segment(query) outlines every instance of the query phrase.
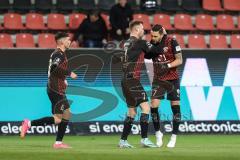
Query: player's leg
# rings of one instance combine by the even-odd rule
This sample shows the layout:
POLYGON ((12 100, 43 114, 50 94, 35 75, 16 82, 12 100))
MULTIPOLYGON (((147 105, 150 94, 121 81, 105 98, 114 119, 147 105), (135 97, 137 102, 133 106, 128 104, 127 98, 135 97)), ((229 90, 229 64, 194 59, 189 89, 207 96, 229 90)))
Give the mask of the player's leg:
POLYGON ((64 111, 62 115, 62 119, 60 123, 58 125, 58 130, 56 138, 56 141, 54 145, 52 146, 57 149, 60 148, 71 148, 70 146, 62 142, 64 136, 66 131, 67 126, 69 122, 70 116, 71 118, 71 113, 69 108, 65 110, 64 111))
POLYGON ((171 137, 169 143, 168 142, 167 147, 172 148, 174 148, 176 143, 178 131, 179 130, 179 126, 181 119, 180 104, 180 102, 178 101, 171 101, 171 107, 173 114, 173 119, 172 121, 173 125, 172 129, 173 128, 171 137))
POLYGON ((163 134, 160 130, 160 118, 158 110, 159 109, 160 101, 159 99, 152 99, 151 102, 151 113, 152 121, 155 131, 156 140, 156 144, 159 148, 160 147, 163 145, 163 134))
POLYGON ((72 148, 68 145, 63 143, 62 141, 65 134, 66 129, 69 122, 70 116, 71 118, 70 106, 67 99, 65 95, 59 95, 59 101, 56 105, 53 112, 55 113, 54 115, 62 114, 61 115, 61 121, 58 125, 58 130, 56 138, 56 142, 54 143, 53 147, 57 149, 61 148, 65 149, 66 148, 72 148))
POLYGON ((148 138, 148 130, 149 120, 149 116, 150 108, 148 102, 143 102, 140 104, 142 112, 141 114, 140 121, 141 130, 141 134, 142 140, 141 138, 141 143, 143 147, 155 147, 157 146, 153 144, 148 138))
POLYGON ((21 138, 24 138, 29 128, 31 128, 31 126, 43 126, 48 125, 55 124, 55 122, 56 122, 54 117, 52 116, 48 116, 50 117, 45 117, 38 119, 30 121, 31 120, 25 119, 22 123, 20 135, 21 138))
POLYGON ((179 130, 179 126, 181 119, 180 102, 180 87, 179 80, 173 80, 172 83, 174 85, 175 89, 170 93, 168 95, 167 99, 171 101, 171 107, 173 115, 173 119, 172 122, 173 126, 172 135, 168 144, 167 143, 167 147, 172 148, 174 148, 176 143, 178 131, 179 130))
POLYGON ((124 97, 125 97, 128 108, 128 113, 124 121, 124 126, 120 141, 118 146, 121 148, 133 148, 133 146, 128 143, 127 139, 129 134, 130 134, 131 130, 135 115, 136 115, 136 110, 135 99, 134 99, 130 89, 130 85, 131 87, 133 82, 130 80, 131 81, 122 80, 121 84, 122 88, 122 90, 124 97))
POLYGON ((122 148, 133 148, 133 146, 128 143, 127 139, 129 134, 130 134, 131 130, 135 115, 136 115, 136 108, 133 106, 132 106, 128 108, 128 114, 125 120, 124 121, 124 126, 123 130, 119 144, 119 147, 122 148))
POLYGON ((164 94, 168 91, 166 90, 172 87, 169 87, 169 83, 167 81, 155 80, 154 80, 152 84, 152 88, 151 103, 151 114, 153 125, 155 130, 156 140, 156 144, 159 148, 160 147, 163 145, 163 134, 160 130, 160 118, 158 110, 159 108, 161 98, 162 99, 164 99, 164 94))
MULTIPOLYGON (((39 119, 33 120, 31 121, 27 119, 24 120, 22 124, 20 136, 22 138, 24 138, 28 130, 31 126, 42 126, 46 125, 57 124, 61 122, 61 115, 57 115, 53 116, 45 117, 39 119)), ((52 114, 54 115, 56 110, 55 107, 57 106, 59 99, 59 95, 56 93, 50 90, 47 90, 47 93, 52 105, 52 114)))

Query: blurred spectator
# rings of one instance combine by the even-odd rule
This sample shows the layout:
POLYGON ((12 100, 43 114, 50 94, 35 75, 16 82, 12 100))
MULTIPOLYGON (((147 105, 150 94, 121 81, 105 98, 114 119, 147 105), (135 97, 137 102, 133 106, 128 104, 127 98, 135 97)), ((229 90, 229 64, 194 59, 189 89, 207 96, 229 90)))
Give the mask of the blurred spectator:
POLYGON ((99 11, 95 10, 92 11, 91 10, 87 17, 83 21, 80 25, 75 34, 73 40, 78 40, 80 45, 81 44, 84 46, 82 47, 93 48, 100 48, 104 46, 102 45, 108 41, 106 41, 107 37, 107 28, 105 22, 101 16, 99 11))
POLYGON ((113 39, 114 40, 121 41, 121 40, 129 38, 129 23, 133 18, 133 10, 132 10, 130 5, 127 2, 127 0, 118 0, 118 3, 111 8, 110 13, 110 21, 112 29, 111 32, 111 36, 113 39))

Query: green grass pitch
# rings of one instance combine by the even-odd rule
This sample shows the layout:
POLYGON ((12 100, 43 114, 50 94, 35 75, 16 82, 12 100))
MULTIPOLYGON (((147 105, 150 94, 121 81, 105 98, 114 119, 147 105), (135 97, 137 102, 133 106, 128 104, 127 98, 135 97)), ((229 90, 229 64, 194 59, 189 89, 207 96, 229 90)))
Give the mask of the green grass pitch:
MULTIPOLYGON (((236 159, 240 160, 240 137, 237 135, 179 135, 178 137, 177 146, 173 149, 168 149, 166 146, 170 135, 164 136, 164 146, 161 148, 142 148, 139 143, 140 139, 140 136, 131 136, 129 138, 129 142, 137 148, 131 149, 121 149, 116 147, 119 140, 119 136, 65 136, 65 142, 71 145, 74 148, 66 150, 55 150, 51 148, 55 138, 54 136, 28 136, 23 140, 16 136, 0 136, 0 160, 231 160, 236 159)), ((151 140, 155 141, 154 136, 149 136, 151 140)))

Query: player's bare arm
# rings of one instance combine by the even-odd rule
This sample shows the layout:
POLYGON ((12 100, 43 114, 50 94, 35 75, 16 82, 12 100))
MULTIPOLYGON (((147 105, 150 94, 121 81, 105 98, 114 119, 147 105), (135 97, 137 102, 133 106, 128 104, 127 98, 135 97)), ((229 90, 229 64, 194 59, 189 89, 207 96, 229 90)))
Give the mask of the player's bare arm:
POLYGON ((175 60, 172 62, 168 64, 169 69, 170 68, 174 68, 177 67, 181 65, 183 61, 182 58, 182 53, 181 52, 176 54, 175 55, 175 60))

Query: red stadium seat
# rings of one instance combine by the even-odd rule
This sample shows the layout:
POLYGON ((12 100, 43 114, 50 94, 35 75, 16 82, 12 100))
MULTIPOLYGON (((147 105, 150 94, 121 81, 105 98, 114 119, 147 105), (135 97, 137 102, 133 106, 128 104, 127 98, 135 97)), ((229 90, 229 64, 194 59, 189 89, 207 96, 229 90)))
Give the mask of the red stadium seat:
POLYGON ((221 0, 203 0, 202 4, 203 2, 203 9, 211 11, 222 11, 223 9, 221 6, 221 0))
POLYGON ((11 35, 3 33, 1 34, 0 35, 0 48, 12 48, 13 47, 13 43, 11 37, 11 35))
POLYGON ((176 14, 174 18, 174 24, 176 29, 181 30, 194 30, 194 28, 192 24, 191 16, 186 14, 176 14))
POLYGON ((111 25, 109 19, 109 15, 105 14, 101 14, 101 16, 104 20, 106 24, 108 30, 112 29, 111 28, 111 25))
POLYGON ((46 33, 42 33, 44 34, 39 34, 38 37, 38 47, 43 48, 55 48, 56 46, 55 38, 54 34, 46 33))
POLYGON ((202 14, 198 14, 196 17, 196 28, 199 30, 215 30, 214 24, 213 23, 213 19, 211 15, 202 14))
POLYGON ((217 18, 217 29, 222 30, 234 30, 236 29, 234 25, 233 17, 230 15, 220 14, 222 15, 218 15, 217 18))
POLYGON ((145 14, 134 14, 133 17, 134 20, 138 20, 143 22, 144 29, 147 30, 151 30, 151 26, 149 16, 145 14))
POLYGON ((67 28, 65 21, 64 15, 62 14, 58 14, 52 13, 48 15, 47 22, 48 28, 54 30, 66 30, 67 28))
POLYGON ((226 36, 224 35, 211 35, 210 38, 210 48, 228 48, 227 41, 226 40, 226 36))
POLYGON ((16 47, 19 48, 35 48, 35 45, 34 40, 32 34, 24 33, 19 33, 21 34, 16 34, 16 47))
POLYGON ((240 46, 240 34, 234 34, 232 35, 231 36, 231 48, 238 48, 239 50, 240 46))
POLYGON ((166 14, 155 14, 153 17, 153 24, 160 24, 167 30, 174 30, 174 29, 171 24, 170 20, 170 16, 166 14))
POLYGON ((196 34, 192 34, 188 36, 188 47, 191 48, 207 48, 207 47, 204 36, 202 35, 196 34))
POLYGON ((86 17, 86 15, 81 13, 73 13, 69 15, 69 28, 72 29, 77 29, 82 22, 86 17))
POLYGON ((26 15, 26 27, 27 29, 36 30, 43 30, 48 29, 45 26, 43 16, 40 14, 34 13, 30 13, 26 15))
POLYGON ((240 1, 238 0, 223 0, 224 8, 225 10, 234 11, 240 11, 240 1))
POLYGON ((23 30, 24 28, 23 24, 22 23, 21 15, 16 13, 8 13, 4 15, 4 28, 8 30, 23 30))
POLYGON ((181 48, 185 48, 185 44, 183 35, 177 34, 172 34, 168 36, 175 38, 179 44, 181 48))

